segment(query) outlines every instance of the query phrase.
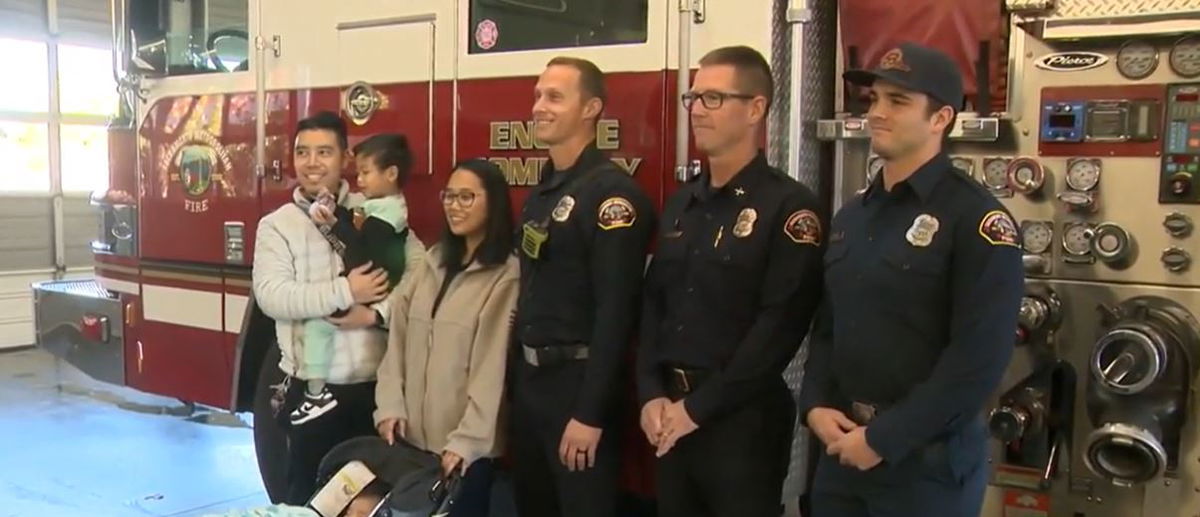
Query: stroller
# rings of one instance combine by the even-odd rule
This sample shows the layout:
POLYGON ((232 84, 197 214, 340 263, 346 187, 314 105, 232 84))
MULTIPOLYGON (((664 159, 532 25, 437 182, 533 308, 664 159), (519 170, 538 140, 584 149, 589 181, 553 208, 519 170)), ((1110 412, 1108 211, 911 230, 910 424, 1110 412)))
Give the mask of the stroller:
POLYGON ((322 460, 318 470, 318 490, 306 506, 300 507, 282 505, 231 512, 217 517, 443 517, 449 514, 461 487, 461 474, 456 470, 447 476, 443 476, 440 458, 435 454, 421 450, 402 440, 390 446, 381 437, 365 436, 348 440, 333 448, 322 460))
MULTIPOLYGON (((435 454, 421 450, 402 440, 390 446, 378 436, 365 436, 348 440, 333 448, 323 459, 318 470, 319 489, 308 506, 316 508, 324 502, 320 500, 323 494, 342 494, 330 500, 341 501, 348 492, 354 492, 351 499, 363 495, 380 499, 366 516, 375 517, 435 517, 448 515, 461 487, 461 473, 456 469, 447 476, 443 475, 440 457, 435 454), (344 483, 351 470, 360 471, 362 465, 374 476, 367 482, 344 483)), ((337 517, 348 507, 336 504, 320 514, 325 517, 337 517)))

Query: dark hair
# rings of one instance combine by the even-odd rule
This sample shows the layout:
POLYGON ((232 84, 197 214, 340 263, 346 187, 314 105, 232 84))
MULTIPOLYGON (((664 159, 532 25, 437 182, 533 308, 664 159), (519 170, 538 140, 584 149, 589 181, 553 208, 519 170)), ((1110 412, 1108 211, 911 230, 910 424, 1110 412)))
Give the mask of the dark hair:
POLYGON ((699 62, 700 66, 728 65, 734 67, 739 88, 745 93, 764 96, 768 109, 773 101, 773 90, 774 84, 769 65, 761 53, 747 46, 728 46, 709 51, 699 62))
MULTIPOLYGON (((479 178, 487 199, 487 208, 484 238, 472 259, 482 265, 498 265, 504 263, 513 250, 513 219, 507 181, 502 171, 492 162, 482 159, 471 159, 458 163, 452 171, 462 170, 469 171, 479 178)), ((464 237, 453 234, 447 222, 440 241, 442 252, 442 265, 448 270, 461 270, 467 246, 464 237)))
POLYGON ((385 133, 372 136, 354 146, 353 151, 355 157, 371 158, 376 167, 382 171, 392 166, 398 167, 397 185, 403 188, 409 176, 413 160, 411 151, 406 137, 400 134, 390 133, 385 133))
POLYGON ((554 66, 569 66, 580 72, 580 91, 585 95, 584 100, 588 100, 592 98, 598 98, 602 103, 601 113, 607 101, 607 95, 604 76, 603 72, 591 61, 580 58, 565 56, 560 56, 552 59, 547 63, 547 67, 554 66))
POLYGON ((926 94, 927 103, 926 110, 926 118, 931 117, 944 107, 950 107, 952 112, 951 118, 943 132, 942 138, 943 144, 948 143, 950 135, 954 128, 958 113, 954 108, 947 104, 926 94))
POLYGON ((299 121, 293 136, 293 141, 302 131, 317 130, 324 130, 333 132, 336 136, 341 149, 344 150, 348 149, 347 127, 345 121, 335 113, 328 111, 322 111, 299 121))

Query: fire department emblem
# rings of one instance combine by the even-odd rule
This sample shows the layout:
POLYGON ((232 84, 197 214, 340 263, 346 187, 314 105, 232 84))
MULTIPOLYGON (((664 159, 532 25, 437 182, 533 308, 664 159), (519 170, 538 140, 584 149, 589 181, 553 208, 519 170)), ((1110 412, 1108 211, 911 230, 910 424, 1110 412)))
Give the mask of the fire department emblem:
POLYGON ((1004 245, 1016 247, 1020 247, 1018 243, 1018 231, 1014 222, 1010 216, 1005 212, 1000 210, 993 210, 984 215, 980 223, 979 230, 980 235, 992 245, 1004 245))
POLYGON ((893 48, 893 49, 884 54, 880 61, 879 68, 886 70, 899 70, 907 72, 912 71, 904 60, 903 53, 900 48, 893 48))
POLYGON ((637 215, 635 209, 630 201, 622 197, 613 197, 605 200, 601 205, 598 212, 598 224, 601 229, 606 230, 629 227, 633 225, 636 220, 637 215))
POLYGON ((930 245, 936 233, 940 227, 940 221, 935 217, 928 214, 921 214, 915 218, 913 223, 906 234, 906 238, 913 246, 920 247, 926 247, 930 245))
POLYGON ((785 234, 794 242, 800 244, 806 244, 819 245, 821 237, 821 230, 819 221, 815 213, 810 210, 801 210, 793 213, 787 218, 784 227, 785 234))
POLYGON ((343 93, 343 110, 354 124, 361 125, 367 123, 378 109, 382 107, 385 99, 369 84, 361 81, 353 84, 343 93))
POLYGON ((477 46, 484 50, 490 50, 496 45, 499 35, 498 25, 491 19, 484 19, 477 25, 474 36, 477 46))
POLYGON ((753 226, 757 219, 757 211, 752 208, 745 208, 738 214, 736 222, 733 228, 733 233, 735 237, 742 238, 749 236, 753 231, 753 226))
POLYGON ((558 202, 552 212, 552 219, 557 222, 565 222, 570 216, 572 211, 576 204, 575 199, 571 196, 567 195, 562 197, 558 202))
POLYGON ((209 208, 209 201, 206 196, 212 189, 213 183, 217 184, 226 195, 233 195, 232 187, 227 177, 233 169, 230 155, 221 142, 212 134, 204 130, 195 130, 184 134, 164 150, 160 157, 159 168, 160 174, 166 174, 170 182, 180 184, 187 199, 183 202, 186 211, 195 213, 206 212, 209 208))

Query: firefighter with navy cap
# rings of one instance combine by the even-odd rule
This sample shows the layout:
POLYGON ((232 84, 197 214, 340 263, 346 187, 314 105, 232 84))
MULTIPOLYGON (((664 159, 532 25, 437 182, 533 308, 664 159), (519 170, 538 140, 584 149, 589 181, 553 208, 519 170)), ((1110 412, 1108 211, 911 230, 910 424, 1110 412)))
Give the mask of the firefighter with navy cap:
POLYGON ((902 516, 977 517, 986 486, 986 433, 981 411, 1009 363, 1023 287, 1023 273, 1017 226, 1002 205, 970 176, 952 166, 943 146, 963 101, 962 79, 957 65, 941 51, 906 43, 886 52, 875 69, 845 72, 845 80, 869 89, 871 146, 886 164, 870 185, 842 208, 832 222, 824 259, 826 298, 815 322, 801 397, 800 415, 823 445, 812 486, 812 514, 822 517, 863 516, 902 516))

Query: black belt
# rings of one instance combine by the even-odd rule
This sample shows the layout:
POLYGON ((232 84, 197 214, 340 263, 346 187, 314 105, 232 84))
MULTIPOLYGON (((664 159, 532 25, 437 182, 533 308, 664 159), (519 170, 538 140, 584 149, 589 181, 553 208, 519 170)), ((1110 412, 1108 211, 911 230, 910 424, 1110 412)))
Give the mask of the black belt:
POLYGON ((693 392, 701 386, 710 376, 710 372, 706 370, 666 366, 662 368, 664 387, 668 397, 674 400, 680 399, 693 392))
POLYGON ((522 350, 524 359, 527 364, 537 367, 543 367, 552 366, 575 360, 584 360, 588 358, 588 345, 584 344, 533 347, 522 343, 522 350))

